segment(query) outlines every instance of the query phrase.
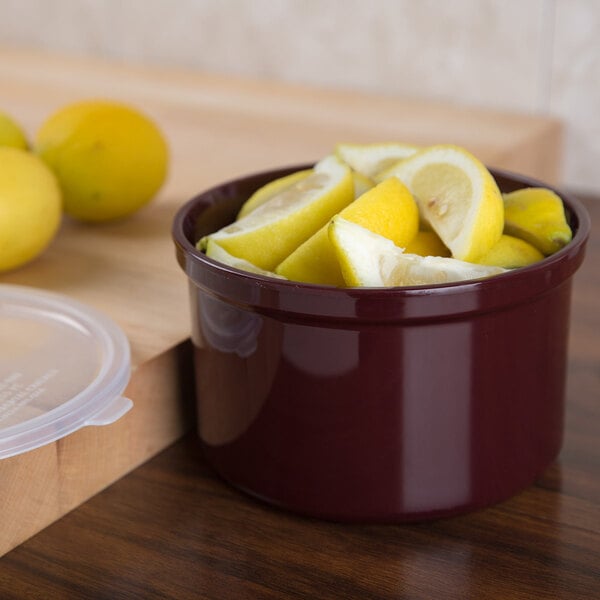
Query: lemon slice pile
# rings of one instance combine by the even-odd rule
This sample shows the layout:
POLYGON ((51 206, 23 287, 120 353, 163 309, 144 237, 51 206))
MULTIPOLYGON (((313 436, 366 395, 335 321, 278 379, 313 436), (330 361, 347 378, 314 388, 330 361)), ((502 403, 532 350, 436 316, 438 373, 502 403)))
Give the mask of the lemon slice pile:
POLYGON ((398 286, 429 285, 489 277, 532 264, 563 247, 572 237, 561 198, 546 188, 529 188, 503 195, 491 173, 481 161, 464 148, 448 144, 423 147, 403 143, 345 144, 336 145, 333 154, 324 158, 311 169, 299 171, 267 183, 245 201, 235 222, 200 240, 197 246, 214 259, 239 269, 306 283, 336 286, 398 286))

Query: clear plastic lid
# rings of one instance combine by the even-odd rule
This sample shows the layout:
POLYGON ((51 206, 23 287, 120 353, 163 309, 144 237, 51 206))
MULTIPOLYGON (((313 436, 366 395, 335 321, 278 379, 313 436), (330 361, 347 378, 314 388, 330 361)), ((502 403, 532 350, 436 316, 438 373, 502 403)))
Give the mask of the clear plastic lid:
POLYGON ((0 284, 0 459, 16 455, 44 445, 89 425, 105 425, 116 421, 132 407, 133 403, 122 396, 130 377, 130 351, 127 337, 115 323, 102 314, 85 305, 63 296, 34 288, 0 284))

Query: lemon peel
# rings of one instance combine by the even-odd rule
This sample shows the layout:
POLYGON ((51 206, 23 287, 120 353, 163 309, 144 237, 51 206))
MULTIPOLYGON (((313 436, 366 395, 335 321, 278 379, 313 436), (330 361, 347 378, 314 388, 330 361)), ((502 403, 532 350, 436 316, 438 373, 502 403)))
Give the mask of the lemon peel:
POLYGON ((418 231, 414 238, 406 245, 405 252, 411 254, 416 254, 422 256, 433 256, 450 257, 450 252, 435 232, 431 231, 418 231))

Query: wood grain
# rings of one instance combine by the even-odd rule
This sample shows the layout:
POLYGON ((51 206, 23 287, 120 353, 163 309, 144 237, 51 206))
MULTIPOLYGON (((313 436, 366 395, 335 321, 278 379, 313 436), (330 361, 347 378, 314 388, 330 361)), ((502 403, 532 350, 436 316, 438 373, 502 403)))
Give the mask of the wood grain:
POLYGON ((44 527, 181 437, 193 425, 177 386, 180 379, 180 351, 190 332, 185 278, 175 261, 170 232, 172 218, 179 206, 196 193, 220 181, 257 170, 310 161, 330 153, 336 141, 402 140, 422 144, 453 142, 468 147, 490 165, 515 170, 553 182, 559 179, 561 124, 552 118, 457 107, 348 91, 320 89, 263 81, 238 80, 210 74, 136 67, 0 47, 0 107, 23 124, 32 139, 38 127, 57 107, 86 97, 109 97, 135 104, 156 119, 167 136, 171 151, 171 170, 168 183, 153 203, 130 219, 100 227, 78 224, 65 218, 58 237, 42 257, 19 270, 0 276, 0 281, 43 288, 66 294, 105 312, 123 328, 131 343, 134 372, 127 394, 134 400, 134 409, 120 422, 104 428, 88 428, 31 454, 0 461, 0 555, 44 527))
POLYGON ((569 362, 565 443, 559 458, 534 485, 506 502, 472 514, 428 523, 393 526, 347 525, 302 518, 270 507, 239 492, 221 480, 207 467, 194 434, 186 437, 0 560, 0 597, 7 599, 35 598, 262 599, 303 598, 384 599, 589 600, 600 597, 600 344, 600 314, 590 299, 600 296, 600 198, 585 202, 593 219, 587 258, 575 279, 569 362))

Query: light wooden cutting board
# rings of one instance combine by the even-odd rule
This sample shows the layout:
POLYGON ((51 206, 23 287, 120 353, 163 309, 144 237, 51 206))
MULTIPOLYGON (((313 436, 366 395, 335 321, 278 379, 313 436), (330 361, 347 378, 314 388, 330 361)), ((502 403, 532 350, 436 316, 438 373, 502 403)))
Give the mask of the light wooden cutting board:
POLYGON ((181 437, 194 424, 188 395, 181 392, 189 375, 187 281, 176 263, 170 235, 171 222, 177 208, 196 193, 223 180, 259 170, 313 161, 327 155, 337 141, 402 141, 422 144, 450 142, 465 146, 490 165, 516 171, 556 183, 559 178, 561 124, 546 117, 447 106, 414 100, 261 81, 234 79, 209 74, 135 67, 0 48, 0 108, 21 122, 32 136, 45 118, 65 103, 93 96, 124 100, 149 113, 160 125, 168 139, 172 157, 169 181, 153 203, 126 221, 93 227, 65 220, 56 241, 41 258, 19 270, 0 276, 0 282, 40 287, 66 294, 105 312, 123 328, 131 343, 134 369, 126 395, 134 400, 134 409, 112 426, 87 428, 38 450, 0 461, 0 556, 181 437))

